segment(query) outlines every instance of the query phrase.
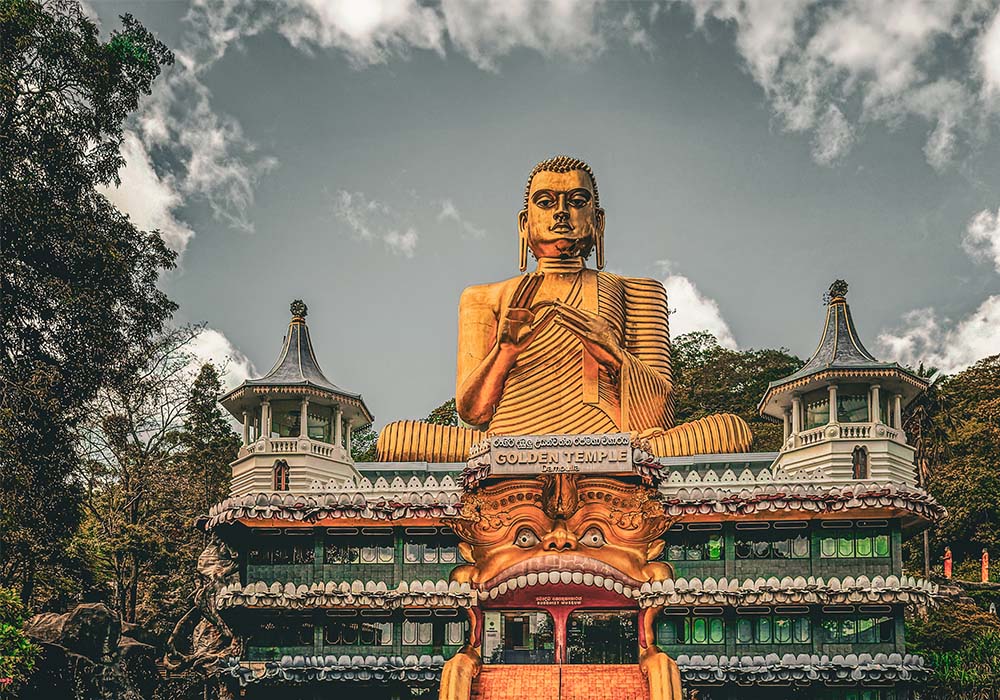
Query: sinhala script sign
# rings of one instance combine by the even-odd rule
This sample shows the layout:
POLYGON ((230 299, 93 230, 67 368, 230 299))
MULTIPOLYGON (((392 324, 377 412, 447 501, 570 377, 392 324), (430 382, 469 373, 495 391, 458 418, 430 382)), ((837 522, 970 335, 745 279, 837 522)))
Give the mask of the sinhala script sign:
POLYGON ((624 432, 611 434, 579 435, 509 436, 495 437, 490 440, 491 474, 496 475, 552 474, 557 473, 618 473, 632 471, 630 436, 624 432))

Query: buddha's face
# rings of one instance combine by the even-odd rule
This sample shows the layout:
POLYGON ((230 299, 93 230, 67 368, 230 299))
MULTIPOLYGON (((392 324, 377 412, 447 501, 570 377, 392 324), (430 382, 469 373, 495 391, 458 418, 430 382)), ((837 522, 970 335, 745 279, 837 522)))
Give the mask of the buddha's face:
POLYGON ((465 541, 462 545, 463 556, 474 563, 465 574, 465 579, 485 592, 503 583, 518 579, 520 587, 558 585, 564 572, 597 587, 609 580, 608 590, 637 589, 646 581, 663 579, 669 575, 665 565, 649 563, 662 552, 663 542, 659 537, 669 524, 659 504, 645 499, 636 487, 621 486, 608 478, 581 479, 578 498, 571 508, 557 514, 545 505, 548 497, 536 481, 518 480, 486 489, 476 504, 474 520, 455 522, 455 530, 465 541))
POLYGON ((541 171, 535 175, 530 184, 527 208, 519 213, 519 228, 522 234, 527 234, 529 246, 536 258, 558 258, 587 257, 598 235, 604 231, 604 211, 596 206, 592 182, 589 175, 581 170, 574 170, 564 173, 541 171))

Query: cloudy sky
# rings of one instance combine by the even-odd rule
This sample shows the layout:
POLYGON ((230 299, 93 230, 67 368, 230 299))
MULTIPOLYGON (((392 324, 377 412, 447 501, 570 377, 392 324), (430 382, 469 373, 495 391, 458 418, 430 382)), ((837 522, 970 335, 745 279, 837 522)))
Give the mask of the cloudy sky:
POLYGON ((706 328, 731 347, 786 347, 803 357, 813 350, 822 322, 821 295, 832 280, 843 276, 863 338, 876 355, 909 363, 924 360, 952 372, 1000 349, 1000 23, 997 0, 864 0, 816 3, 805 0, 692 0, 651 4, 581 0, 412 1, 150 2, 90 2, 105 35, 130 11, 178 55, 129 127, 121 187, 108 193, 141 227, 158 228, 182 258, 163 284, 181 307, 178 320, 207 323, 198 347, 207 357, 229 357, 230 382, 267 369, 279 350, 292 298, 305 299, 320 360, 332 381, 364 395, 379 423, 422 415, 453 395, 457 302, 462 287, 516 274, 516 219, 526 175, 535 162, 560 152, 579 156, 593 164, 607 216, 607 261, 612 272, 663 279, 671 298, 673 334, 706 328))

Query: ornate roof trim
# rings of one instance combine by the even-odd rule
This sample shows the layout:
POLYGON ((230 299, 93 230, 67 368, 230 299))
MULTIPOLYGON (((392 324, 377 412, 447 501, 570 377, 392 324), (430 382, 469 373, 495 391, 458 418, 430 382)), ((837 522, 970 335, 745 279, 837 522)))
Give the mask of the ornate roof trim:
POLYGON ((279 662, 255 662, 232 658, 223 661, 220 666, 221 673, 237 678, 241 686, 269 680, 299 682, 315 681, 402 682, 424 685, 433 683, 439 680, 445 661, 441 655, 397 656, 328 655, 324 656, 283 656, 279 662))
POLYGON ((843 578, 797 577, 745 579, 742 583, 736 578, 681 578, 645 583, 636 595, 642 607, 706 605, 721 605, 725 606, 811 604, 834 605, 883 604, 932 605, 939 589, 936 584, 908 576, 869 577, 863 575, 856 578, 849 576, 843 578))
POLYGON ((838 684, 912 682, 923 681, 931 674, 922 657, 908 654, 891 653, 834 655, 794 654, 777 655, 772 653, 765 656, 724 656, 679 654, 676 659, 685 683, 702 684, 706 683, 717 684, 732 683, 762 685, 795 683, 805 685, 816 683, 838 684))
POLYGON ((294 609, 315 608, 356 607, 391 609, 408 607, 465 608, 476 605, 478 596, 468 583, 449 582, 445 580, 401 582, 395 588, 389 589, 385 581, 315 582, 310 585, 302 584, 258 581, 242 586, 238 583, 221 587, 216 597, 219 608, 247 607, 254 608, 289 608, 294 609))

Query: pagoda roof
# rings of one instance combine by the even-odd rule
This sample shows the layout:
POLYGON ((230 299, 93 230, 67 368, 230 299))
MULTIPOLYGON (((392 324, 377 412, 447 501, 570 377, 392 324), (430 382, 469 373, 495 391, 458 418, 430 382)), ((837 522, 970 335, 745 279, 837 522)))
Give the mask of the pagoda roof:
POLYGON ((905 393, 908 401, 928 386, 928 381, 895 362, 881 362, 863 344, 855 325, 849 305, 846 300, 848 285, 844 280, 836 280, 829 288, 825 321, 818 346, 811 356, 801 368, 790 375, 769 383, 768 389, 760 403, 761 413, 775 394, 784 390, 802 387, 814 378, 836 377, 842 379, 874 377, 893 378, 910 387, 905 393))
POLYGON ((370 424, 372 417, 360 394, 345 390, 327 378, 319 364, 311 339, 310 332, 305 320, 308 307, 300 300, 294 300, 290 307, 292 317, 279 354, 273 366, 264 376, 247 380, 221 398, 222 405, 233 404, 233 409, 248 394, 248 390, 258 393, 267 390, 278 392, 285 390, 299 392, 305 391, 336 396, 357 407, 370 424))

